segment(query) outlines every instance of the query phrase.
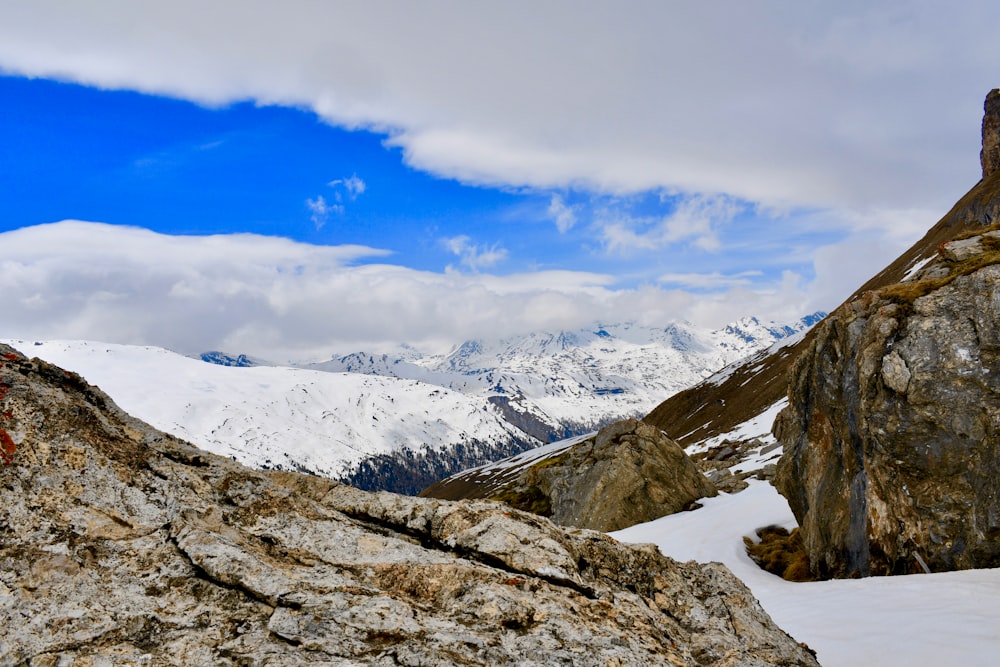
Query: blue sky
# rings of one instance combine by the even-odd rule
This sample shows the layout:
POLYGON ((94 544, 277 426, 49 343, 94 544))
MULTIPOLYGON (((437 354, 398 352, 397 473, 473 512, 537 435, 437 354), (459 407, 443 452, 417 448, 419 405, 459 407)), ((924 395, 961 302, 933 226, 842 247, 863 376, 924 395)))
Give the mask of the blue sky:
POLYGON ((843 3, 835 7, 729 3, 690 8, 637 0, 632 4, 516 3, 497 4, 372 2, 363 8, 289 1, 280 7, 221 1, 150 6, 101 0, 85 4, 44 0, 29 4, 0 2, 0 286, 19 300, 0 328, 0 336, 73 337, 162 345, 190 353, 211 348, 301 358, 407 342, 445 347, 465 338, 628 319, 658 326, 680 318, 715 327, 749 314, 783 321, 833 306, 919 236, 976 180, 981 100, 993 86, 1000 48, 985 27, 1000 11, 988 3, 941 9, 929 3, 843 3))
MULTIPOLYGON (((665 257, 655 242, 612 240, 595 228, 595 218, 630 220, 636 237, 676 211, 685 198, 656 189, 621 195, 561 188, 466 184, 406 166, 400 148, 386 145, 386 134, 335 127, 306 109, 240 102, 218 107, 127 91, 108 91, 54 80, 0 76, 0 98, 12 101, 0 111, 0 143, 6 147, 1 176, 8 185, 0 194, 0 230, 71 219, 140 226, 163 234, 200 235, 248 232, 325 245, 356 244, 390 250, 390 262, 421 270, 440 271, 450 266, 461 270, 506 273, 551 269, 585 270, 613 273, 623 287, 657 281, 664 275, 696 273, 704 267, 757 280, 773 279, 779 267, 811 272, 811 257, 783 258, 778 262, 760 261, 761 252, 745 253, 742 248, 764 243, 762 226, 781 223, 788 215, 760 215, 750 202, 729 197, 726 206, 733 209, 711 220, 732 226, 725 253, 697 231, 676 233, 675 252, 665 257)), ((810 246, 836 238, 836 233, 802 229, 802 239, 783 233, 787 248, 797 242, 810 246)))

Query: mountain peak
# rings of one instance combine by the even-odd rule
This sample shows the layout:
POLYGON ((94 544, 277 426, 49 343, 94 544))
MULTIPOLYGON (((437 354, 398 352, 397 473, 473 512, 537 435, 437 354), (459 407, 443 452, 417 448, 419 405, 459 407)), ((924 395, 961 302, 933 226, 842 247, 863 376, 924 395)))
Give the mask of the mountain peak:
POLYGON ((984 115, 982 125, 982 142, 981 161, 983 178, 985 179, 1000 168, 1000 89, 993 89, 987 95, 984 105, 984 115))

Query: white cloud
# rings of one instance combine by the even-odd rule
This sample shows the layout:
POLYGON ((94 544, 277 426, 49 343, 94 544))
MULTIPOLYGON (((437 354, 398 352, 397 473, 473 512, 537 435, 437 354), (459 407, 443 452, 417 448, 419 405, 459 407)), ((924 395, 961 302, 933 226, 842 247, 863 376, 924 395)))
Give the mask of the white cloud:
POLYGON ((340 189, 346 192, 350 200, 355 200, 358 196, 366 191, 366 183, 355 174, 351 176, 346 178, 332 180, 328 184, 329 186, 337 189, 337 200, 341 201, 340 189))
POLYGON ((754 278, 758 278, 764 274, 760 271, 746 271, 730 275, 725 275, 718 272, 706 273, 668 273, 659 277, 658 282, 669 285, 676 285, 680 287, 710 290, 716 290, 748 285, 752 284, 754 278))
POLYGON ((549 216, 555 221, 557 228, 560 233, 564 233, 570 230, 577 222, 577 215, 575 207, 566 204, 561 195, 557 194, 552 194, 548 211, 549 216))
POLYGON ((11 72, 73 80, 109 88, 129 88, 220 104, 246 99, 312 108, 332 123, 385 130, 412 166, 475 183, 590 188, 622 193, 667 187, 686 192, 727 193, 751 202, 854 208, 946 207, 978 174, 975 158, 982 98, 995 85, 1000 43, 987 27, 1000 22, 1000 4, 983 0, 961 3, 790 3, 772 0, 756 3, 668 3, 638 0, 625 11, 617 4, 514 0, 502 3, 325 3, 306 0, 251 4, 230 0, 136 3, 119 0, 37 0, 0 6, 0 67, 11 72))
POLYGON ((310 217, 317 230, 322 229, 328 221, 330 215, 343 213, 344 209, 342 205, 338 204, 329 204, 322 195, 315 198, 306 199, 305 205, 310 212, 310 217))
MULTIPOLYGON (((805 313, 811 297, 797 276, 789 273, 776 284, 734 285, 733 289, 705 294, 648 285, 622 289, 611 276, 575 271, 541 271, 504 276, 454 272, 435 273, 370 262, 388 256, 386 251, 358 246, 317 246, 249 234, 204 237, 166 236, 142 229, 82 222, 63 222, 0 233, 0 291, 6 295, 0 337, 31 339, 66 338, 164 346, 188 354, 217 349, 247 353, 279 361, 321 359, 331 354, 388 347, 403 342, 439 349, 467 339, 591 325, 596 320, 662 325, 681 319, 716 327, 747 313, 791 321, 805 313)), ((456 250, 467 251, 470 241, 456 241, 456 250)))
POLYGON ((608 209, 598 214, 596 223, 603 242, 609 251, 653 250, 684 242, 708 252, 718 251, 722 245, 719 236, 719 227, 730 221, 747 206, 731 197, 719 195, 715 196, 694 195, 680 198, 674 211, 666 216, 658 218, 649 216, 635 217, 620 209, 608 209))
POLYGON ((470 237, 463 234, 455 237, 444 239, 443 243, 448 250, 460 258, 460 263, 473 271, 477 271, 491 267, 506 259, 508 254, 506 249, 502 248, 498 244, 488 247, 478 245, 473 243, 470 237))

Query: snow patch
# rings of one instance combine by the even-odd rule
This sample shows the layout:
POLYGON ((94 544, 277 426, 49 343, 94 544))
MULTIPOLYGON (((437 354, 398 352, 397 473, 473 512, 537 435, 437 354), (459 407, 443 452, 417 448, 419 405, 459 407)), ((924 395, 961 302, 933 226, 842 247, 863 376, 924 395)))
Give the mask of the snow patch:
POLYGON ((669 516, 611 534, 617 539, 632 543, 655 543, 664 554, 681 561, 722 562, 744 581, 779 626, 818 652, 818 659, 825 667, 943 665, 983 667, 995 664, 1000 642, 996 634, 1000 623, 1000 569, 804 583, 787 582, 760 569, 745 553, 742 536, 753 536, 757 528, 773 524, 791 528, 796 524, 785 499, 768 483, 750 479, 750 487, 738 494, 701 499, 702 508, 669 516))

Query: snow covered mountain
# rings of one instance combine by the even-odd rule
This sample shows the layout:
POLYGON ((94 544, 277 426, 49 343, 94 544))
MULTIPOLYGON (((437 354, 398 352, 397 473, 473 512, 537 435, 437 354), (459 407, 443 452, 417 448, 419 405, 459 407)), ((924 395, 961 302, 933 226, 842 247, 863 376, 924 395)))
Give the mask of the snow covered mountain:
POLYGON ((159 348, 76 341, 29 342, 8 339, 3 341, 30 357, 36 356, 73 371, 107 391, 124 410, 161 429, 206 449, 253 467, 304 471, 386 489, 386 476, 408 481, 396 488, 412 492, 462 466, 494 460, 538 443, 503 419, 487 400, 412 380, 281 367, 234 367, 206 363, 159 348))
POLYGON ((446 355, 423 355, 410 347, 395 355, 357 352, 307 367, 315 369, 413 379, 451 389, 466 395, 485 397, 524 431, 540 440, 550 441, 579 434, 625 417, 644 415, 665 398, 705 378, 722 367, 811 326, 825 314, 816 313, 787 326, 762 322, 755 318, 745 318, 718 330, 701 329, 688 323, 676 323, 665 328, 645 327, 629 323, 597 326, 573 331, 535 333, 511 339, 466 341, 446 355))
POLYGON ((455 472, 510 456, 545 442, 592 430, 605 423, 644 413, 661 400, 726 364, 812 323, 812 316, 786 328, 747 318, 715 332, 685 324, 653 329, 624 323, 571 332, 539 333, 504 341, 469 341, 446 355, 432 356, 404 347, 398 355, 353 354, 304 368, 277 367, 263 360, 216 352, 193 359, 158 348, 75 341, 4 341, 29 356, 36 356, 78 373, 107 392, 125 410, 160 429, 250 466, 314 472, 366 488, 413 493, 455 472))

